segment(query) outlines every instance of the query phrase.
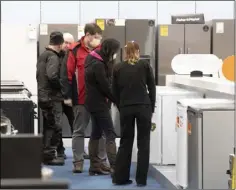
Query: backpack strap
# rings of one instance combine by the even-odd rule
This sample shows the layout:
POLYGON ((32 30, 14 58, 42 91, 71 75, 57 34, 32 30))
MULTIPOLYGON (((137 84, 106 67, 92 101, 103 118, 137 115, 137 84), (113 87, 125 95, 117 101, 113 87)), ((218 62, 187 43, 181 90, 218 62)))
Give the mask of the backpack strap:
POLYGON ((80 48, 81 44, 80 42, 81 41, 77 42, 75 46, 72 48, 70 50, 74 56, 76 61, 77 59, 77 50, 80 48))

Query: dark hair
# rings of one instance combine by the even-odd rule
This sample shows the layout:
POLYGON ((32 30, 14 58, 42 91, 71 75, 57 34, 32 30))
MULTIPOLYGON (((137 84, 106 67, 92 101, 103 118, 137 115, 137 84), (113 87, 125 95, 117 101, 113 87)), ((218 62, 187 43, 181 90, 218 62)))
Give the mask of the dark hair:
POLYGON ((84 32, 85 36, 87 32, 88 33, 91 35, 99 34, 102 35, 102 29, 95 23, 90 23, 86 24, 84 30, 84 32))
POLYGON ((139 55, 137 54, 140 49, 138 43, 137 43, 133 41, 130 41, 126 44, 125 49, 125 60, 129 62, 128 63, 134 64, 135 63, 139 60, 139 55))
POLYGON ((64 41, 63 34, 62 33, 58 31, 55 31, 51 33, 50 36, 49 44, 52 45, 62 45, 64 41))
POLYGON ((110 59, 111 58, 112 58, 114 54, 118 52, 120 48, 120 42, 115 39, 111 38, 110 39, 106 39, 102 42, 101 46, 101 50, 100 50, 103 55, 110 59))

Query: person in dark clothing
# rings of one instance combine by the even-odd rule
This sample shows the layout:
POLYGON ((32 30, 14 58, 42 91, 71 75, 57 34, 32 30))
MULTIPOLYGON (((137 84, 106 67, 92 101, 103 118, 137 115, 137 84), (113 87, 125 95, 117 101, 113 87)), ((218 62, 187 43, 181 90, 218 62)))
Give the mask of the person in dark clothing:
POLYGON ((110 113, 110 107, 109 100, 115 104, 116 101, 111 91, 111 83, 108 81, 111 77, 111 73, 113 64, 120 46, 120 44, 117 40, 113 39, 106 39, 101 45, 101 49, 91 52, 87 57, 85 61, 85 106, 88 112, 90 113, 92 121, 92 130, 89 145, 90 166, 89 171, 90 175, 100 174, 104 174, 101 170, 100 166, 101 164, 98 155, 99 140, 104 132, 106 139, 106 148, 107 154, 111 169, 112 175, 115 168, 116 151, 116 147, 115 140, 116 136, 112 120, 110 113))
POLYGON ((59 81, 60 71, 60 53, 63 42, 64 42, 62 33, 58 32, 52 32, 50 35, 50 40, 49 45, 43 53, 39 57, 37 63, 37 69, 36 76, 38 87, 38 104, 42 111, 43 117, 43 132, 44 136, 43 160, 44 164, 51 165, 64 165, 64 158, 58 157, 57 154, 57 148, 60 143, 60 133, 62 129, 61 123, 62 121, 62 114, 63 110, 62 105, 63 98, 61 92, 60 79, 59 81))
POLYGON ((119 167, 116 167, 112 182, 118 185, 133 183, 130 179, 130 169, 134 136, 135 119, 137 124, 137 135, 138 155, 138 159, 136 175, 136 181, 138 186, 146 186, 147 176, 149 164, 150 139, 151 121, 155 106, 156 91, 155 82, 152 69, 147 61, 140 59, 139 52, 139 45, 135 42, 128 42, 125 47, 126 59, 124 62, 119 63, 114 67, 113 74, 112 90, 117 102, 118 108, 120 112, 121 133, 120 146, 117 154, 116 163, 119 167))
MULTIPOLYGON (((61 90, 63 97, 65 96, 65 92, 62 90, 64 89, 63 86, 65 85, 69 85, 67 84, 68 82, 67 73, 65 74, 62 72, 65 70, 61 69, 63 67, 64 61, 63 61, 65 57, 69 47, 74 43, 74 40, 73 35, 72 35, 68 33, 65 33, 63 34, 64 42, 62 46, 62 50, 60 52, 61 65, 60 70, 60 83, 62 87, 61 90)), ((63 112, 66 116, 68 120, 70 126, 71 134, 73 133, 73 129, 74 115, 72 107, 72 105, 68 105, 63 102, 62 107, 63 105, 63 112)), ((61 137, 60 143, 57 149, 58 157, 63 157, 66 159, 65 149, 63 145, 62 135, 62 131, 61 130, 60 139, 61 137)))

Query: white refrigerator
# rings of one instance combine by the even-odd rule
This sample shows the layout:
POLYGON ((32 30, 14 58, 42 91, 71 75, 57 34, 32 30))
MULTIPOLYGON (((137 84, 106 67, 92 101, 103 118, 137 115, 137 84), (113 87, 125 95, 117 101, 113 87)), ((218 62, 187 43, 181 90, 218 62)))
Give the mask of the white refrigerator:
POLYGON ((188 186, 188 135, 191 134, 191 126, 193 126, 189 123, 188 118, 187 111, 189 106, 190 107, 196 105, 207 105, 211 107, 217 104, 222 104, 231 106, 232 105, 232 101, 223 99, 213 99, 209 98, 207 99, 200 98, 196 99, 182 99, 177 102, 177 118, 176 122, 177 130, 177 153, 176 174, 176 184, 185 190, 188 186))
POLYGON ((156 129, 151 132, 150 151, 150 163, 160 165, 172 165, 176 164, 176 159, 177 155, 176 148, 177 139, 176 128, 176 117, 177 113, 176 109, 177 101, 184 98, 198 98, 203 97, 202 93, 187 90, 179 88, 167 86, 156 86, 156 105, 155 112, 152 118, 152 122, 156 124, 156 129))

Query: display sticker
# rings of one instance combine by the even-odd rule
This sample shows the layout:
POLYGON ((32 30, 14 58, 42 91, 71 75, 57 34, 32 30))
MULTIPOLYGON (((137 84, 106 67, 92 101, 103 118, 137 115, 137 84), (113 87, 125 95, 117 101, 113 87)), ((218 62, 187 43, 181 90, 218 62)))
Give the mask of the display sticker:
POLYGON ((37 31, 35 26, 29 25, 28 28, 28 36, 30 40, 36 40, 37 38, 37 31))
POLYGON ((48 25, 46 24, 40 24, 40 35, 48 35, 48 25))
POLYGON ((80 40, 84 35, 84 26, 78 25, 78 40, 80 40))
POLYGON ((97 18, 96 23, 103 31, 105 28, 105 20, 103 19, 98 19, 97 18))
POLYGON ((176 128, 179 128, 180 120, 179 122, 179 117, 176 117, 176 128))
POLYGON ((115 22, 115 26, 125 26, 125 19, 116 19, 115 22))
POLYGON ((224 23, 222 22, 217 22, 216 25, 216 33, 224 33, 224 23))
POLYGON ((191 135, 192 127, 191 123, 189 121, 188 123, 188 135, 191 135))
POLYGON ((155 131, 156 127, 156 124, 154 123, 152 123, 151 130, 152 132, 155 131))
POLYGON ((168 35, 168 26, 160 26, 160 36, 167 37, 168 35))

